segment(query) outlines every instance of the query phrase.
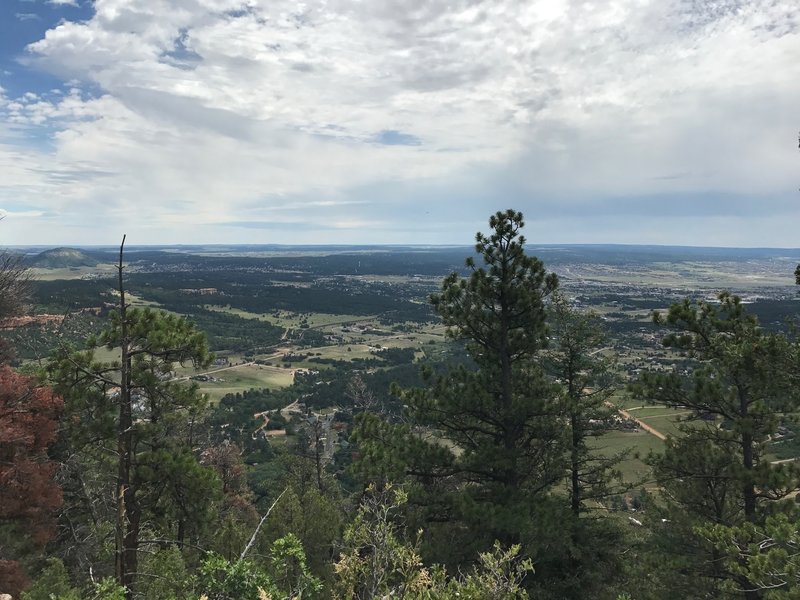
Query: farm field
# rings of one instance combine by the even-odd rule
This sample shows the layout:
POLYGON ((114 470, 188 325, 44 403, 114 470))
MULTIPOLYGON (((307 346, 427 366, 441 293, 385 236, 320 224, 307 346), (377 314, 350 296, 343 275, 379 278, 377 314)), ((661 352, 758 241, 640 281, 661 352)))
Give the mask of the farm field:
POLYGON ((200 391, 206 394, 212 402, 216 402, 226 394, 240 392, 251 389, 266 388, 275 389, 290 386, 294 379, 295 369, 253 364, 245 364, 217 371, 211 371, 209 375, 214 380, 206 381, 197 381, 200 391))
POLYGON ((156 308, 163 311, 168 312, 172 312, 163 308, 163 307, 160 303, 142 298, 142 297, 131 292, 127 291, 126 294, 126 299, 131 306, 156 308))
POLYGON ((31 271, 36 280, 43 281, 72 280, 90 278, 102 278, 115 276, 117 273, 116 267, 112 264, 103 264, 95 266, 72 267, 52 268, 33 268, 31 271))
POLYGON ((628 484, 637 484, 644 481, 645 487, 652 487, 649 467, 643 462, 650 452, 660 452, 663 448, 663 442, 651 434, 640 429, 635 431, 623 431, 619 430, 611 431, 589 441, 592 446, 609 456, 630 449, 630 455, 620 463, 619 468, 622 474, 624 482, 628 484))
POLYGON ((328 313, 296 313, 289 311, 277 311, 273 313, 256 313, 228 306, 210 305, 203 305, 206 309, 238 316, 242 318, 268 322, 276 326, 286 328, 300 328, 302 323, 307 324, 309 328, 314 328, 340 324, 371 321, 375 316, 364 316, 328 313))

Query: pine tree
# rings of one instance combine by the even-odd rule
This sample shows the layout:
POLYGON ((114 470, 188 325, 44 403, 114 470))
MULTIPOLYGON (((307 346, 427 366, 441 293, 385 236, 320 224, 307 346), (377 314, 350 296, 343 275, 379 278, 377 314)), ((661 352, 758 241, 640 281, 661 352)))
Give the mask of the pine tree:
POLYGON ((653 459, 655 473, 668 501, 674 508, 666 537, 672 537, 680 529, 677 554, 691 552, 690 557, 684 556, 683 568, 712 580, 732 580, 748 599, 761 597, 747 577, 725 567, 718 549, 695 535, 697 528, 709 523, 731 526, 762 522, 771 505, 794 491, 800 483, 797 467, 787 464, 771 464, 766 457, 769 440, 777 430, 780 412, 795 411, 797 390, 794 381, 793 347, 783 335, 763 332, 754 316, 747 314, 739 297, 724 293, 719 296, 719 304, 682 302, 671 306, 666 317, 656 314, 656 321, 676 330, 664 339, 665 345, 688 353, 693 362, 690 375, 676 371, 645 373, 636 392, 641 399, 690 412, 692 419, 681 426, 683 438, 669 440, 664 455, 653 459))
POLYGON ((581 312, 572 307, 567 299, 560 294, 556 294, 551 305, 552 350, 547 353, 549 370, 562 385, 565 418, 568 424, 568 445, 569 461, 567 477, 571 512, 576 518, 587 509, 586 502, 602 500, 621 491, 621 475, 617 467, 628 453, 622 452, 608 455, 590 445, 588 441, 603 434, 616 419, 616 411, 608 402, 616 390, 617 377, 613 371, 613 362, 602 353, 608 347, 608 340, 597 315, 581 312))
MULTIPOLYGON (((490 217, 491 235, 477 234, 476 251, 484 265, 478 266, 472 257, 465 261, 471 275, 465 279, 453 272, 443 281, 441 293, 431 296, 432 305, 448 327, 448 336, 465 344, 473 365, 454 368, 442 376, 426 371, 427 388, 398 391, 407 407, 407 423, 397 425, 370 413, 358 415, 355 435, 361 457, 357 467, 364 477, 378 482, 409 477, 417 484, 412 492, 412 503, 426 506, 426 521, 452 523, 447 535, 463 534, 480 549, 487 549, 496 538, 506 546, 534 538, 533 526, 558 528, 557 523, 532 516, 547 505, 547 493, 564 476, 563 427, 558 421, 556 389, 537 360, 546 342, 546 298, 557 288, 557 276, 547 273, 541 261, 524 253, 523 215, 510 209, 490 217)), ((475 549, 449 540, 445 551, 473 554, 475 549)))
POLYGON ((551 572, 538 596, 565 598, 598 597, 622 575, 622 560, 617 549, 624 543, 623 534, 616 520, 595 517, 604 500, 629 489, 622 480, 619 465, 630 451, 608 452, 600 438, 616 421, 616 411, 608 401, 615 392, 618 379, 613 369, 613 360, 607 356, 609 342, 598 315, 576 309, 562 294, 556 292, 549 307, 550 347, 545 353, 546 368, 559 384, 561 405, 560 412, 566 433, 566 454, 565 477, 569 515, 562 518, 562 525, 569 544, 548 566, 551 572))
POLYGON ((146 521, 179 544, 184 543, 187 526, 200 521, 208 512, 220 486, 213 471, 201 465, 195 453, 195 425, 205 406, 205 400, 196 388, 174 379, 172 371, 175 363, 191 362, 197 365, 208 365, 210 361, 205 335, 183 318, 163 312, 132 307, 128 304, 124 284, 124 238, 120 248, 118 270, 118 304, 102 334, 87 341, 87 349, 82 351, 63 346, 56 352, 48 367, 50 377, 67 402, 70 442, 75 451, 91 457, 94 465, 116 464, 115 573, 118 583, 125 588, 127 597, 132 598, 142 527, 146 521), (121 359, 110 361, 97 360, 94 352, 100 348, 115 352, 121 359))

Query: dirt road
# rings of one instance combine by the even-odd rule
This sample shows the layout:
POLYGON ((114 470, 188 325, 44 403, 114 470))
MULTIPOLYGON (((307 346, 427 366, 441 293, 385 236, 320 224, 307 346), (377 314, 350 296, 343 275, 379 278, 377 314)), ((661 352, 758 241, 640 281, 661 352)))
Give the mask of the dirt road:
POLYGON ((634 417, 627 411, 621 408, 617 407, 611 402, 606 402, 606 405, 616 409, 619 414, 625 418, 635 421, 643 430, 653 435, 662 441, 666 439, 666 436, 662 433, 646 423, 634 417))

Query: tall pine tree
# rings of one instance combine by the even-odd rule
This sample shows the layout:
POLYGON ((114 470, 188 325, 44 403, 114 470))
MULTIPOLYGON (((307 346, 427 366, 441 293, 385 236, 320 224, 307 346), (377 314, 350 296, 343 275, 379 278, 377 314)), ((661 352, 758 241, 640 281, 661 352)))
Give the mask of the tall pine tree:
POLYGON ((123 239, 119 254, 117 310, 111 313, 108 324, 98 337, 88 340, 87 350, 78 351, 65 346, 58 350, 48 365, 50 377, 66 402, 71 450, 94 468, 115 465, 116 479, 114 497, 115 576, 129 598, 133 598, 133 585, 138 569, 138 556, 143 530, 182 544, 186 541, 187 529, 206 516, 221 487, 214 471, 201 465, 196 452, 195 425, 205 406, 205 400, 195 387, 174 379, 172 371, 175 363, 189 362, 206 366, 210 361, 205 335, 183 318, 163 312, 132 307, 128 303, 124 284, 123 239), (118 360, 98 360, 95 353, 100 347, 119 356, 118 360))
POLYGON ((738 297, 723 292, 717 304, 685 301, 671 306, 666 316, 656 314, 656 321, 674 329, 664 340, 665 345, 688 354, 692 361, 687 375, 678 371, 646 373, 636 391, 641 399, 688 412, 690 417, 681 427, 682 437, 668 440, 665 454, 652 458, 654 470, 671 513, 661 539, 672 552, 676 571, 690 576, 689 586, 697 590, 707 587, 709 593, 716 593, 720 582, 730 581, 747 599, 761 597, 753 583, 740 571, 728 568, 719 548, 697 534, 698 529, 710 524, 730 526, 762 523, 768 512, 779 507, 776 502, 796 490, 800 484, 800 474, 793 464, 772 464, 768 458, 768 443, 777 431, 780 413, 795 411, 797 390, 793 380, 792 346, 784 336, 763 331, 754 316, 748 314, 738 297))
POLYGON ((603 500, 611 495, 620 493, 621 475, 617 467, 626 456, 627 452, 609 454, 593 447, 591 440, 602 435, 616 419, 616 411, 608 402, 615 392, 618 379, 613 368, 613 361, 604 354, 608 349, 609 341, 597 315, 576 310, 562 294, 556 294, 552 303, 550 320, 553 343, 547 354, 548 369, 562 384, 565 419, 569 429, 567 483, 571 511, 576 518, 587 511, 587 502, 603 500))
POLYGON ((399 391, 407 407, 406 424, 395 425, 369 412, 358 416, 355 437, 362 457, 358 467, 368 480, 409 479, 415 483, 411 504, 424 506, 427 523, 446 523, 438 558, 456 559, 490 547, 495 539, 508 545, 543 537, 542 528, 561 529, 557 521, 539 517, 548 504, 548 493, 564 476, 564 428, 558 418, 558 393, 537 359, 546 343, 546 299, 558 286, 557 276, 547 273, 541 261, 524 253, 523 215, 510 209, 491 216, 489 236, 477 233, 477 259, 467 258, 468 278, 453 272, 444 280, 441 291, 430 299, 454 340, 464 343, 473 364, 454 368, 442 375, 426 371, 427 388, 399 391))

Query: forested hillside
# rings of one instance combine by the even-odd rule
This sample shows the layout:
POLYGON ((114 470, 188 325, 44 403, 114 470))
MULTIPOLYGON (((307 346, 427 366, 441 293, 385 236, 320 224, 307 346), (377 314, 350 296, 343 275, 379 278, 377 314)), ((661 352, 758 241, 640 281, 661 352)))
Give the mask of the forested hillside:
MULTIPOLYGON (((432 260, 407 248, 383 262, 368 253, 266 260, 139 252, 93 252, 99 270, 78 278, 34 281, 23 257, 7 255, 0 265, 0 320, 4 328, 0 382, 0 592, 22 600, 133 599, 175 600, 502 598, 644 600, 720 598, 799 598, 800 490, 800 343, 791 320, 797 317, 797 299, 789 292, 743 298, 710 283, 680 298, 680 286, 665 284, 664 249, 648 249, 643 264, 612 248, 545 251, 557 269, 525 245, 523 214, 510 210, 491 215, 488 229, 458 264, 450 248, 432 260), (611 268, 626 268, 657 281, 650 287, 598 286, 611 268), (582 252, 605 256, 590 282, 573 255, 582 252), (39 323, 18 325, 23 314, 39 323)), ((725 259, 704 248, 687 259, 695 270, 725 259)))

